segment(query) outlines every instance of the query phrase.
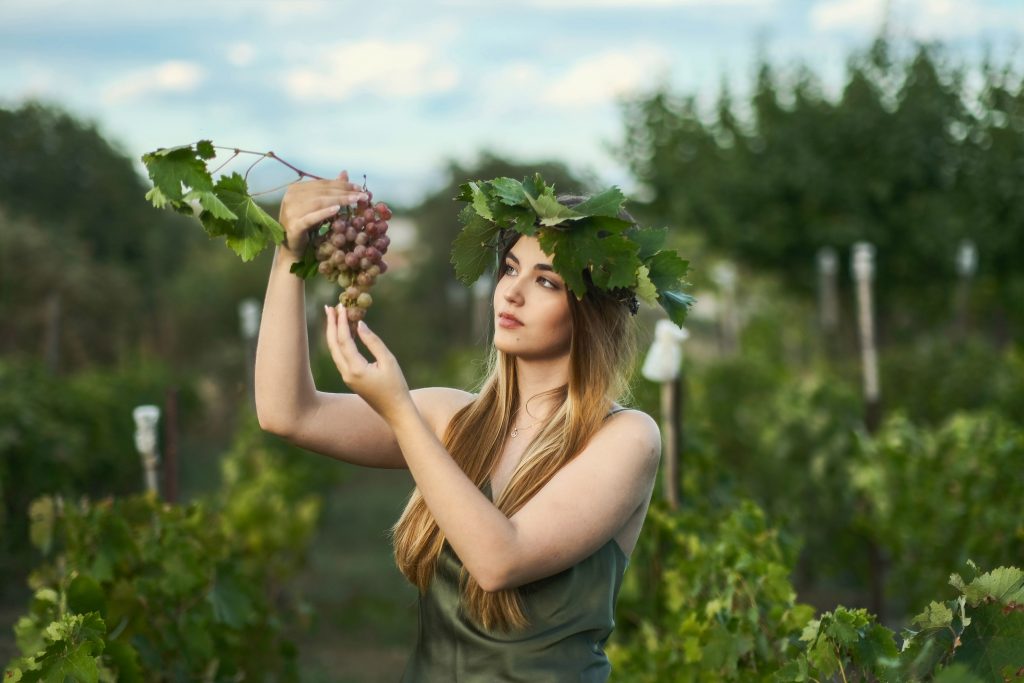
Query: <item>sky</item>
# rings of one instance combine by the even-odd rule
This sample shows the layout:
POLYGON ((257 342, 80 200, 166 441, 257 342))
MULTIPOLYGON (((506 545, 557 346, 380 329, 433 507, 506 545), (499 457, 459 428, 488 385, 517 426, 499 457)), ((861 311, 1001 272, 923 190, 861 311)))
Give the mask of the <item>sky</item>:
MULTIPOLYGON (((364 176, 377 198, 411 204, 444 184, 449 159, 471 164, 483 148, 524 163, 553 159, 630 192, 635 184, 612 150, 623 134, 619 100, 665 85, 710 106, 724 78, 738 97, 749 88, 759 53, 784 70, 801 63, 814 69, 831 95, 840 91, 849 53, 867 46, 886 19, 890 35, 910 46, 914 40, 941 42, 953 56, 974 64, 988 48, 1000 63, 1024 61, 1024 0, 519 0, 513 3, 478 0, 358 2, 315 0, 0 0, 0 107, 14 107, 31 98, 55 104, 92 123, 121 150, 135 159, 154 148, 210 139, 217 145, 273 152, 304 170, 326 177, 346 168, 353 178, 364 176)), ((252 177, 253 192, 295 178, 284 168, 265 160, 252 177)))

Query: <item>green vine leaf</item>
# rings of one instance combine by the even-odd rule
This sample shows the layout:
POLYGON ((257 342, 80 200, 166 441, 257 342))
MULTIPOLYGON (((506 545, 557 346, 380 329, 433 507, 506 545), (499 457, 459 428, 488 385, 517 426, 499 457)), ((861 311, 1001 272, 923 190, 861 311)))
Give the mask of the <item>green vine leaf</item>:
POLYGON ((580 214, 596 216, 605 216, 617 218, 624 202, 626 198, 618 187, 612 186, 606 190, 589 198, 575 207, 575 211, 580 214))
POLYGON ((497 226, 480 216, 472 206, 467 206, 460 213, 460 219, 466 226, 453 242, 452 261, 455 268, 457 278, 466 285, 472 284, 483 274, 492 257, 493 242, 499 230, 497 226))
POLYGON ((205 160, 214 157, 212 144, 208 141, 201 141, 195 145, 185 145, 169 148, 162 148, 143 155, 142 159, 155 188, 145 195, 158 208, 162 208, 168 203, 179 203, 183 201, 183 188, 209 191, 213 189, 213 181, 206 167, 205 160))
POLYGON ((219 217, 210 212, 204 212, 199 218, 210 236, 225 236, 227 245, 241 257, 243 261, 250 261, 270 243, 281 243, 284 239, 284 231, 282 226, 259 207, 249 194, 247 185, 243 177, 236 172, 229 176, 224 176, 219 179, 213 191, 230 213, 235 216, 234 220, 219 217))

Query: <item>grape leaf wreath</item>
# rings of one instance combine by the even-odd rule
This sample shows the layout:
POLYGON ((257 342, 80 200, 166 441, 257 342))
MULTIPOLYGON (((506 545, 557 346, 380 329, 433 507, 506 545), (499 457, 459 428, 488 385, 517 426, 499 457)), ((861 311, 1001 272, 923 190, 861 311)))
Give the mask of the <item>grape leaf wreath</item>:
POLYGON ((614 185, 571 207, 559 202, 552 186, 537 173, 521 182, 505 177, 462 184, 455 200, 467 203, 458 216, 463 228, 453 243, 451 258, 458 279, 466 285, 472 284, 483 274, 507 239, 517 234, 537 237, 542 250, 552 258, 552 267, 564 280, 568 289, 581 299, 590 285, 622 300, 632 299, 633 295, 652 305, 659 304, 675 324, 682 325, 695 298, 681 291, 689 264, 673 250, 663 249, 668 228, 642 228, 620 216, 626 196, 614 185))

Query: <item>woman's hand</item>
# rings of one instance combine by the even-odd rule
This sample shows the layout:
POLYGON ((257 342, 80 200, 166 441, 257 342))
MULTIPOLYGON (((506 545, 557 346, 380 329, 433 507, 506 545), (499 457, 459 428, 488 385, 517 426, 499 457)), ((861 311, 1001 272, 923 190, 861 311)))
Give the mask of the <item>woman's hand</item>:
POLYGON ((309 180, 294 183, 288 186, 280 207, 279 220, 286 232, 285 241, 282 246, 298 258, 302 253, 309 238, 309 229, 334 216, 342 206, 350 205, 354 206, 359 199, 369 199, 358 184, 349 182, 347 171, 342 171, 336 180, 309 180))
POLYGON ((405 379, 397 360, 380 338, 361 321, 357 325, 359 336, 376 361, 370 364, 360 353, 353 338, 349 323, 344 315, 340 314, 337 307, 325 306, 327 317, 326 336, 331 355, 346 385, 361 397, 389 423, 404 409, 414 405, 405 379))

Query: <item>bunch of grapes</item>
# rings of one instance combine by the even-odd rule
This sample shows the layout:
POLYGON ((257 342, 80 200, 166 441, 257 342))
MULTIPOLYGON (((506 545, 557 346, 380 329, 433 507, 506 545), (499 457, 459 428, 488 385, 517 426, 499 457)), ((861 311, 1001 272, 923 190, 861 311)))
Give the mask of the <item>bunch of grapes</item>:
POLYGON ((338 300, 345 308, 349 322, 354 323, 364 318, 366 311, 373 303, 369 290, 378 276, 386 272, 388 267, 383 258, 391 241, 387 235, 388 221, 392 215, 390 208, 382 201, 371 206, 372 193, 364 189, 369 199, 359 201, 355 208, 343 207, 335 217, 312 236, 319 273, 343 288, 338 300))

